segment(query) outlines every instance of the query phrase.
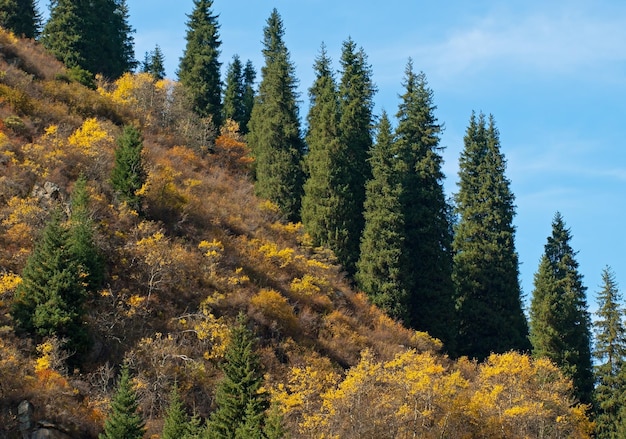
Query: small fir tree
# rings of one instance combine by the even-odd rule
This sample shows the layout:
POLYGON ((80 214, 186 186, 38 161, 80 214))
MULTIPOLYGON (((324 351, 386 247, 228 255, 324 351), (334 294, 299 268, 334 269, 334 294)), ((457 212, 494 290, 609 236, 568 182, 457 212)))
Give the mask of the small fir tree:
POLYGON ((243 83, 244 87, 243 94, 243 109, 242 120, 240 124, 240 131, 243 135, 248 133, 248 126, 251 116, 255 98, 255 86, 256 72, 252 63, 249 59, 245 65, 243 72, 243 83))
POLYGON ((192 428, 190 420, 186 412, 178 390, 178 386, 174 383, 170 396, 169 404, 165 414, 164 423, 161 438, 164 439, 180 439, 189 436, 192 432, 192 428))
POLYGON ((623 298, 618 288, 614 272, 607 266, 602 273, 603 288, 597 295, 598 309, 595 313, 597 317, 593 324, 595 331, 595 347, 593 354, 595 361, 594 373, 595 377, 594 403, 596 412, 596 438, 601 439, 617 439, 623 437, 623 430, 626 425, 626 420, 623 416, 626 405, 626 328, 624 324, 625 311, 623 305, 623 298))
POLYGON ((206 427, 206 438, 217 439, 241 437, 243 433, 257 434, 263 430, 265 412, 268 407, 268 401, 266 393, 260 390, 264 380, 259 359, 254 350, 254 338, 252 332, 246 327, 244 317, 240 314, 237 325, 231 331, 231 340, 224 357, 224 362, 222 366, 224 377, 217 387, 216 394, 217 409, 211 415, 206 427), (239 430, 239 436, 235 435, 239 430))
POLYGON ((60 209, 56 209, 37 242, 34 251, 28 259, 22 273, 22 281, 17 287, 11 311, 18 329, 42 338, 54 336, 61 340, 67 340, 64 347, 71 353, 79 354, 85 351, 88 343, 87 331, 83 321, 84 312, 83 305, 86 299, 86 292, 81 278, 79 264, 69 245, 69 231, 62 223, 62 214, 60 209))
POLYGON ((403 280, 401 264, 405 233, 404 214, 401 202, 402 187, 397 170, 399 164, 392 128, 387 113, 383 112, 380 118, 376 142, 372 150, 370 162, 372 170, 372 179, 367 183, 365 205, 365 227, 361 242, 360 258, 357 265, 356 281, 359 288, 366 292, 373 302, 393 318, 408 321, 408 292, 403 280))
POLYGON ((29 38, 33 39, 39 36, 41 22, 41 18, 37 9, 37 5, 35 0, 0 0, 0 26, 13 32, 16 36, 29 38))
POLYGON ((530 313, 530 336, 533 356, 548 358, 558 365, 565 375, 572 379, 576 397, 583 403, 588 404, 592 403, 593 379, 591 356, 591 322, 587 306, 582 276, 578 271, 578 264, 575 258, 576 254, 571 247, 571 232, 566 227, 562 216, 557 211, 552 222, 552 233, 545 246, 545 250, 534 278, 534 287, 530 313))
POLYGON ((166 77, 165 66, 165 61, 163 53, 159 45, 157 44, 154 50, 145 53, 144 60, 141 67, 141 71, 145 73, 149 73, 157 80, 162 80, 166 77))
POLYGON ((115 163, 111 175, 111 182, 114 188, 121 200, 127 202, 130 207, 136 210, 140 210, 140 197, 137 193, 144 183, 146 178, 146 174, 143 165, 142 157, 143 141, 140 132, 132 126, 126 126, 123 131, 122 135, 118 138, 118 147, 115 152, 115 163))
POLYGON ((193 0, 193 12, 188 17, 186 39, 186 45, 183 56, 180 60, 179 69, 177 73, 180 82, 187 91, 193 103, 193 108, 196 113, 203 118, 210 117, 216 128, 222 127, 222 104, 221 100, 222 86, 220 72, 221 64, 219 60, 221 42, 219 38, 219 31, 218 16, 212 12, 213 0, 193 0))
POLYGON ((124 365, 122 368, 116 392, 111 402, 111 411, 104 424, 104 432, 98 436, 101 439, 141 439, 146 431, 145 427, 145 423, 138 409, 138 401, 137 396, 132 387, 130 374, 128 366, 124 365))
POLYGON ((243 67, 240 59, 238 55, 234 55, 232 62, 228 65, 225 83, 223 106, 223 116, 224 120, 230 119, 241 125, 243 117, 244 109, 243 96, 244 92, 243 73, 243 67))
POLYGON ((455 196, 457 213, 459 218, 454 237, 454 264, 453 277, 455 286, 459 320, 458 346, 460 354, 483 360, 493 353, 503 353, 513 350, 524 352, 530 350, 527 321, 522 308, 521 291, 519 283, 519 264, 514 242, 515 232, 513 221, 515 213, 514 196, 510 189, 510 183, 505 175, 506 161, 500 149, 499 135, 492 116, 487 123, 483 114, 477 117, 473 113, 464 140, 465 146, 460 158, 458 192, 455 196))
POLYGON ((256 179, 255 190, 258 195, 275 203, 289 221, 299 221, 304 176, 301 164, 304 152, 304 145, 301 135, 297 101, 297 81, 295 75, 295 69, 290 59, 289 53, 283 41, 284 29, 282 19, 275 8, 271 14, 264 29, 263 52, 266 64, 262 69, 262 78, 249 123, 248 143, 252 150, 255 160, 255 174, 256 179))

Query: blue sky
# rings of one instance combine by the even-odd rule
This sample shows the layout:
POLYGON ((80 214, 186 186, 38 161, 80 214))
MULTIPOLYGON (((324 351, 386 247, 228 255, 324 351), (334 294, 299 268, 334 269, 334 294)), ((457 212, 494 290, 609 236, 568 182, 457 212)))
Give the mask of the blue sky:
MULTIPOLYGON (((528 302, 532 291, 534 275, 556 211, 560 211, 573 234, 572 242, 588 292, 590 308, 595 310, 595 293, 600 289, 602 268, 611 266, 624 292, 626 288, 626 238, 624 230, 626 179, 626 1, 541 0, 488 0, 432 2, 397 0, 380 2, 344 0, 214 0, 213 9, 219 16, 223 70, 237 53, 244 62, 250 58, 259 73, 262 66, 262 30, 273 8, 277 8, 285 25, 285 39, 300 82, 302 119, 306 114, 308 102, 306 91, 313 81, 313 64, 323 41, 337 68, 342 44, 349 36, 367 53, 378 92, 375 98, 377 115, 383 108, 391 115, 395 114, 406 62, 411 56, 415 70, 424 72, 434 93, 437 119, 446 126, 440 142, 445 149, 445 189, 450 195, 456 191, 458 159, 463 146, 463 136, 472 111, 493 114, 501 136, 502 150, 508 161, 507 173, 516 197, 516 245, 520 258, 521 285, 528 302)), ((193 10, 193 0, 128 0, 131 23, 136 30, 135 45, 138 60, 158 43, 165 54, 167 76, 173 78, 185 46, 186 16, 193 10)))

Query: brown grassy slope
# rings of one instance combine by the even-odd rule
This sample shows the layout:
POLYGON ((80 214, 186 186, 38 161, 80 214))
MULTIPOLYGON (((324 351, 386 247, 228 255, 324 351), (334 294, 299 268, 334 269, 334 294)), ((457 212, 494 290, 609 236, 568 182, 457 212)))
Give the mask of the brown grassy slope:
POLYGON ((136 383, 151 432, 156 433, 171 384, 176 380, 187 403, 205 417, 212 409, 214 385, 221 375, 217 366, 228 338, 228 328, 238 313, 246 313, 259 339, 259 349, 270 385, 284 380, 289 367, 327 358, 339 370, 355 364, 366 347, 383 360, 408 347, 435 349, 438 344, 426 335, 407 330, 386 317, 349 286, 327 250, 312 248, 299 225, 282 223, 275 206, 254 196, 252 183, 245 173, 245 143, 231 130, 215 141, 215 136, 190 135, 189 127, 174 126, 172 121, 194 121, 193 116, 162 100, 159 109, 146 104, 163 90, 163 84, 136 80, 129 93, 137 99, 125 100, 112 94, 122 83, 106 85, 109 93, 90 90, 66 79, 63 67, 31 41, 18 40, 0 29, 0 295, 0 402, 0 423, 6 431, 16 431, 15 406, 21 399, 30 398, 38 409, 37 417, 54 420, 85 437, 93 437, 101 426, 117 365, 128 360, 136 375, 136 383), (87 176, 97 240, 107 262, 106 280, 101 289, 92 293, 86 317, 94 344, 80 371, 63 370, 63 353, 53 345, 15 333, 9 312, 15 279, 20 273, 53 204, 65 204, 80 173, 87 176), (115 140, 125 123, 140 123, 144 137, 144 159, 149 178, 141 192, 144 204, 140 215, 117 201, 108 179, 113 163, 115 140), (60 189, 52 198, 38 195, 46 185, 60 189), (173 115, 169 122, 161 120, 164 104, 173 115))

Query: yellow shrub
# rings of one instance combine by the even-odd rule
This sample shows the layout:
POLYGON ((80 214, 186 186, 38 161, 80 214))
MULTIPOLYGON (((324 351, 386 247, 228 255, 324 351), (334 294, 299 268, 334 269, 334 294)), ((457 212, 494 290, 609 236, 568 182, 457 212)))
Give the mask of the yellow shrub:
POLYGON ((264 289, 251 298, 251 305, 255 308, 267 319, 269 324, 276 324, 291 332, 297 325, 297 319, 294 313, 292 306, 288 303, 286 298, 276 291, 271 289, 264 289))

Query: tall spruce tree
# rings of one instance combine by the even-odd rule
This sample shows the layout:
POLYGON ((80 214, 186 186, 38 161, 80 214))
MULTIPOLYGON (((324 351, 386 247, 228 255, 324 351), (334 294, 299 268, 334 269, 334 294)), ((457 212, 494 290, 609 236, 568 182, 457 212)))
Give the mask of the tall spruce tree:
POLYGON ((402 194, 403 188, 398 171, 399 163, 394 136, 387 113, 383 111, 380 118, 377 137, 371 153, 370 161, 372 172, 372 179, 368 181, 366 188, 366 197, 364 207, 365 226, 361 242, 360 258, 357 264, 356 282, 359 288, 366 292, 373 302, 393 318, 409 321, 408 291, 403 274, 402 257, 405 235, 404 210, 402 204, 402 194))
POLYGON ((344 177, 348 171, 342 168, 346 165, 346 148, 341 144, 339 130, 340 115, 337 88, 332 72, 331 61, 327 54, 325 46, 322 45, 320 54, 317 58, 314 67, 316 76, 314 84, 309 88, 310 106, 307 118, 308 122, 308 131, 306 137, 308 152, 305 158, 305 171, 308 177, 305 182, 301 216, 304 227, 312 238, 316 246, 322 245, 334 250, 340 261, 345 263, 344 251, 348 237, 344 219, 347 200, 350 196, 344 177))
POLYGON ((111 173, 111 182, 121 201, 125 201, 132 209, 139 210, 141 203, 140 196, 136 193, 142 186, 146 178, 146 174, 143 165, 142 157, 143 141, 140 132, 134 127, 129 125, 125 127, 122 134, 118 139, 118 147, 115 152, 115 163, 111 173))
POLYGON ((451 273, 452 269, 450 210, 443 189, 444 176, 441 170, 443 160, 439 144, 441 128, 434 114, 433 92, 428 86, 424 72, 417 74, 413 71, 413 61, 409 59, 405 70, 404 89, 397 114, 396 142, 399 165, 397 169, 402 186, 401 200, 405 226, 403 251, 401 256, 403 282, 408 293, 408 324, 415 329, 425 331, 442 340, 449 351, 453 351, 456 331, 451 273))
POLYGON ((350 38, 343 43, 340 61, 341 69, 341 76, 338 89, 340 122, 339 129, 341 152, 338 156, 338 173, 337 189, 343 195, 341 200, 342 208, 336 214, 337 224, 341 224, 338 230, 337 242, 331 246, 340 262, 350 275, 354 275, 359 256, 360 240, 364 227, 363 209, 365 198, 365 184, 371 177, 371 169, 368 159, 373 142, 373 99, 377 89, 372 80, 372 71, 363 48, 357 49, 356 43, 350 38))
POLYGON ((138 409, 138 401, 137 396, 132 387, 130 372, 126 364, 122 368, 116 392, 111 402, 111 412, 105 421, 103 433, 99 435, 99 439, 139 439, 143 438, 145 431, 145 423, 138 409))
POLYGON ((597 295, 598 308, 596 312, 596 319, 593 324, 595 331, 595 348, 593 352, 595 363, 594 371, 596 386, 594 392, 594 402, 596 414, 596 428, 595 432, 598 439, 616 439, 624 437, 623 430, 626 426, 626 420, 623 416, 626 405, 626 329, 624 323, 625 312, 622 295, 619 290, 613 271, 607 266, 602 273, 603 288, 597 295))
POLYGON ((534 357, 547 357, 560 367, 564 374, 573 380, 576 396, 583 403, 592 403, 593 379, 591 356, 591 322, 586 302, 585 291, 574 252, 570 244, 571 238, 570 230, 566 227, 562 216, 557 211, 552 222, 552 233, 545 246, 545 250, 534 278, 534 287, 530 313, 530 339, 532 343, 532 352, 534 357))
POLYGON ((217 409, 211 415, 206 427, 205 438, 218 439, 230 439, 248 437, 245 433, 261 432, 264 424, 265 411, 268 407, 268 401, 267 394, 260 389, 263 383, 260 361, 254 350, 255 341, 253 334, 247 327, 244 316, 240 314, 236 326, 232 329, 230 342, 225 354, 222 368, 225 376, 216 389, 216 399, 217 409))
POLYGON ((455 196, 456 208, 459 218, 454 239, 454 268, 453 277, 456 291, 459 320, 459 332, 458 341, 459 353, 483 360, 492 352, 503 353, 510 350, 527 351, 531 348, 528 339, 528 325, 522 308, 518 258, 514 245, 515 229, 513 222, 515 213, 514 196, 510 189, 510 183, 505 175, 506 161, 500 149, 499 135, 493 117, 489 118, 488 125, 482 112, 477 118, 473 112, 464 140, 465 146, 460 158, 458 192, 455 196))
POLYGON ((262 78, 249 123, 248 143, 255 157, 256 191, 258 195, 275 203, 289 221, 299 221, 304 177, 302 167, 302 161, 304 150, 304 143, 301 136, 299 113, 297 102, 297 82, 293 65, 283 39, 284 35, 283 21, 275 8, 271 14, 264 29, 263 52, 265 64, 261 71, 262 78))
POLYGON ((243 83, 244 87, 243 94, 243 111, 242 120, 240 124, 240 131, 243 135, 248 133, 248 124, 251 117, 255 96, 255 86, 256 72, 252 63, 249 59, 248 59, 243 70, 243 83))
POLYGON ((86 299, 86 292, 80 273, 80 266, 69 244, 69 229, 62 224, 62 212, 56 208, 36 244, 33 252, 28 259, 22 273, 22 281, 17 288, 11 310, 18 329, 34 335, 40 338, 54 336, 61 340, 67 340, 64 347, 71 353, 79 354, 85 351, 88 342, 87 331, 83 323, 84 310, 83 306, 86 299))
POLYGON ((146 53, 141 67, 141 71, 145 73, 150 73, 156 80, 160 80, 164 79, 166 75, 165 66, 165 61, 163 53, 159 45, 157 44, 154 50, 146 53))
POLYGON ((35 0, 0 0, 0 26, 9 30, 19 37, 24 37, 33 39, 39 36, 41 22, 41 18, 39 14, 35 0))
POLYGON ((225 83, 223 109, 223 120, 230 119, 236 122, 241 126, 244 116, 245 109, 244 106, 244 89, 243 66, 238 55, 234 55, 232 62, 228 65, 225 83))
POLYGON ((52 0, 50 10, 50 17, 44 27, 41 40, 44 46, 69 68, 78 68, 96 74, 100 73, 107 78, 114 79, 135 68, 133 28, 129 25, 129 14, 126 0, 93 0, 89 2, 78 0, 52 0))
POLYGON ((212 12, 213 0, 194 0, 194 9, 188 17, 186 39, 187 43, 183 56, 180 60, 179 69, 177 73, 180 82, 186 89, 193 103, 193 110, 202 117, 211 117, 214 125, 218 128, 222 125, 222 104, 221 100, 222 86, 220 71, 221 65, 219 59, 221 42, 219 38, 219 29, 218 16, 212 12))

